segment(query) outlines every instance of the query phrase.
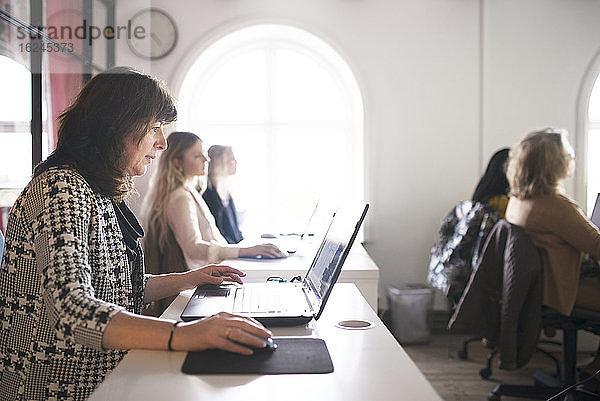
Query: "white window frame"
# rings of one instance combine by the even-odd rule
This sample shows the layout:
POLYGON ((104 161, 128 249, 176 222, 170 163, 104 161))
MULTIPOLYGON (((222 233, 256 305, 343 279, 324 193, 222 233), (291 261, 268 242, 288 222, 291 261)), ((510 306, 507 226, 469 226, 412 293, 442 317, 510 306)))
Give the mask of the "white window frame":
POLYGON ((588 175, 589 166, 588 162, 589 140, 589 134, 591 130, 600 129, 600 121, 591 121, 589 114, 590 99, 596 83, 599 87, 595 89, 600 93, 600 51, 598 51, 590 63, 582 81, 579 91, 577 111, 576 144, 575 148, 576 154, 575 193, 575 197, 586 212, 590 214, 594 206, 595 194, 591 194, 588 189, 589 187, 588 175))
MULTIPOLYGON (((42 125, 43 129, 42 136, 42 159, 45 159, 48 155, 53 142, 52 138, 48 133, 52 129, 51 121, 48 120, 49 111, 48 93, 44 93, 42 97, 42 125)), ((29 179, 25 179, 24 182, 16 184, 14 183, 0 182, 0 208, 6 207, 7 208, 11 207, 18 196, 29 179)), ((31 137, 31 116, 29 121, 14 120, 4 121, 0 121, 0 143, 4 143, 7 141, 2 141, 3 136, 9 134, 27 134, 31 137)), ((29 72, 29 68, 25 66, 20 62, 9 56, 0 53, 0 57, 4 57, 21 66, 29 72)), ((28 157, 31 163, 32 151, 30 146, 27 154, 21 157, 28 157)), ((31 111, 31 100, 28 104, 29 112, 31 111)), ((44 77, 45 82, 44 87, 48 80, 46 74, 44 77)), ((31 173, 31 166, 29 171, 28 178, 31 173)))

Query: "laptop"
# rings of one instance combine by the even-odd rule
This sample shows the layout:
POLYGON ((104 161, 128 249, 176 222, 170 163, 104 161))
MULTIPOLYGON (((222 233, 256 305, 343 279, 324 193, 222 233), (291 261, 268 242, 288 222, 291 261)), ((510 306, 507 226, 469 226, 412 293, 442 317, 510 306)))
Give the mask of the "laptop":
POLYGON ((593 223, 598 227, 600 228, 600 192, 597 196, 594 208, 593 209, 592 214, 590 219, 592 223, 593 223))
POLYGON ((281 256, 273 257, 259 255, 249 256, 242 256, 241 259, 250 259, 265 260, 286 258, 296 253, 305 237, 313 235, 309 231, 314 216, 315 216, 319 203, 319 201, 317 201, 308 220, 302 233, 286 233, 277 235, 269 234, 262 234, 261 239, 271 239, 274 241, 270 241, 279 247, 283 253, 281 256))
POLYGON ((363 204, 358 207, 346 208, 336 212, 305 276, 301 282, 284 282, 270 281, 262 283, 228 284, 218 286, 210 285, 198 286, 181 315, 181 320, 188 321, 202 318, 224 311, 254 318, 266 326, 286 326, 303 325, 321 316, 333 287, 339 276, 344 263, 369 208, 369 204, 363 204))
POLYGON ((303 240, 307 237, 314 234, 310 234, 311 224, 316 213, 319 205, 319 201, 317 201, 313 208, 309 218, 304 227, 302 233, 289 233, 279 234, 277 243, 283 251, 287 252, 288 256, 297 252, 303 240))

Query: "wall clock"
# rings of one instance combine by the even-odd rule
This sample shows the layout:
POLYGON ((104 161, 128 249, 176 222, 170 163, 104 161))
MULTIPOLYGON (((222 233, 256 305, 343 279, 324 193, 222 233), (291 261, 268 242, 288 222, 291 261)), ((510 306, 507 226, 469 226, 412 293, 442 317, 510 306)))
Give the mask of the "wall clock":
POLYGON ((148 59, 159 59, 165 57, 173 50, 176 45, 178 37, 177 27, 172 17, 163 10, 155 8, 148 8, 140 11, 133 16, 129 22, 128 44, 130 48, 137 56, 148 59))

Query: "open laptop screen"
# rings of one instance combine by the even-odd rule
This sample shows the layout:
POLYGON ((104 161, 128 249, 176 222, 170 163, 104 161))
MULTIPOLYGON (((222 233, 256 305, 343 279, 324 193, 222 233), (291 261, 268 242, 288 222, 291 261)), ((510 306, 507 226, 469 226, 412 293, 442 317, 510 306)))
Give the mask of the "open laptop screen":
POLYGON ((600 192, 597 196, 594 208, 590 219, 596 226, 600 228, 600 192))
POLYGON ((314 260, 310 270, 308 271, 306 279, 310 282, 311 286, 318 296, 321 299, 329 286, 330 286, 334 275, 335 269, 339 262, 346 245, 331 239, 327 236, 318 251, 318 253, 314 260))
POLYGON ((321 244, 309 269, 304 280, 306 285, 310 287, 313 295, 317 297, 316 304, 312 306, 321 312, 322 306, 331 292, 331 288, 337 279, 340 273, 340 267, 344 262, 352 244, 357 235, 368 208, 369 204, 362 204, 360 209, 356 207, 339 210, 335 215, 324 239, 321 244))

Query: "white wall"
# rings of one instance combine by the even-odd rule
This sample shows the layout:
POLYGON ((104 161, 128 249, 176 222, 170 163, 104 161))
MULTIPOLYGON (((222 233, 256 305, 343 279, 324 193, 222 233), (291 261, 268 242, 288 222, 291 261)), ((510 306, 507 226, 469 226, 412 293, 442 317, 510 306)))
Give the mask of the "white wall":
POLYGON ((588 0, 207 0, 151 1, 131 0, 117 2, 117 23, 123 25, 139 9, 150 6, 162 8, 173 16, 179 27, 179 44, 167 58, 150 63, 137 58, 122 40, 117 43, 117 64, 134 66, 160 76, 175 90, 194 55, 216 38, 238 27, 261 22, 287 23, 307 30, 323 38, 345 58, 355 74, 363 94, 365 109, 365 170, 366 198, 373 205, 364 228, 368 251, 381 269, 381 300, 385 306, 385 286, 407 282, 424 282, 430 249, 443 217, 457 201, 469 198, 484 164, 497 148, 512 144, 528 129, 555 124, 575 132, 577 96, 586 68, 600 46, 600 2, 588 0))
MULTIPOLYGON (((525 131, 536 127, 553 126, 566 128, 570 133, 569 137, 577 152, 578 166, 584 166, 583 141, 583 132, 577 132, 579 96, 586 73, 600 48, 600 2, 581 0, 574 1, 564 0, 492 1, 487 0, 484 7, 484 119, 484 149, 489 155, 507 139, 509 144, 516 142, 525 131)), ((577 187, 572 182, 568 190, 585 208, 584 177, 578 168, 577 187)))

